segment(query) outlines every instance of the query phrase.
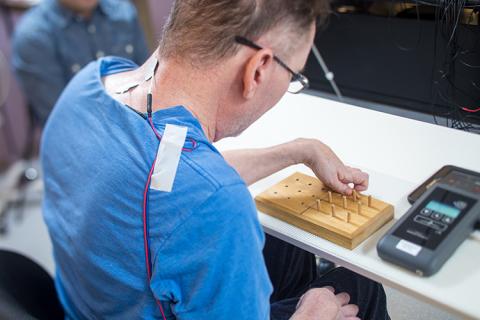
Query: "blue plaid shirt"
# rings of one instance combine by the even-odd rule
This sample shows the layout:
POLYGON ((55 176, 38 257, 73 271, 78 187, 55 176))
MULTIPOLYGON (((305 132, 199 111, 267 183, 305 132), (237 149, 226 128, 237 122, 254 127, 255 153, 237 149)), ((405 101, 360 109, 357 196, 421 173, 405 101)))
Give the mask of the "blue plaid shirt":
POLYGON ((97 8, 89 19, 82 18, 60 4, 55 0, 43 0, 41 4, 26 13, 15 32, 13 43, 13 66, 26 94, 35 115, 41 123, 45 122, 60 94, 71 78, 81 69, 90 62, 104 56, 111 55, 128 58, 141 65, 148 57, 148 50, 142 30, 138 22, 135 8, 129 0, 100 0, 97 8))

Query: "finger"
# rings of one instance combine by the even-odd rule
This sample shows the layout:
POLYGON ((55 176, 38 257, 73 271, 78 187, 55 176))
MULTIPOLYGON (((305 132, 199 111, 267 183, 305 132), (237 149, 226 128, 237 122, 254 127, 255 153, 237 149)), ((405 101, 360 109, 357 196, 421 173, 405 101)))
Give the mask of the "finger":
POLYGON ((344 292, 343 292, 336 295, 337 301, 341 304, 339 305, 343 306, 349 303, 350 299, 350 295, 348 293, 344 292))
POLYGON ((341 182, 341 181, 334 179, 330 184, 329 182, 329 187, 330 187, 336 192, 347 195, 351 195, 353 191, 353 189, 347 184, 341 182))
POLYGON ((302 305, 305 295, 305 294, 301 296, 296 306, 296 310, 297 309, 302 305))
POLYGON ((369 184, 369 175, 366 173, 359 170, 352 170, 352 180, 355 185, 356 189, 360 191, 363 191, 367 189, 369 184), (359 189, 356 188, 358 187, 359 189))
POLYGON ((343 184, 347 184, 348 189, 344 194, 350 195, 353 191, 353 189, 360 192, 367 190, 369 185, 369 175, 366 173, 356 168, 346 167, 348 173, 342 173, 338 176, 344 179, 340 179, 343 184), (353 183, 353 188, 348 185, 349 183, 353 183))
POLYGON ((333 293, 335 293, 335 289, 331 286, 325 286, 327 287, 322 287, 332 292, 333 293))
POLYGON ((370 176, 366 173, 360 170, 356 169, 351 169, 352 179, 353 183, 357 184, 361 184, 368 183, 369 177, 370 176))
POLYGON ((350 172, 347 171, 349 170, 339 170, 338 172, 331 177, 329 185, 333 190, 339 193, 347 195, 351 195, 353 193, 353 189, 354 185, 351 180, 351 176, 350 172))
MULTIPOLYGON (((339 180, 338 173, 337 169, 332 168, 332 169, 328 171, 328 175, 325 176, 323 181, 327 187, 331 188, 333 191, 341 193, 345 193, 349 191, 348 189, 351 189, 347 184, 343 183, 339 180)), ((350 190, 351 193, 354 190, 350 190)))
POLYGON ((341 310, 342 310, 343 315, 348 318, 349 317, 356 317, 359 311, 359 307, 356 305, 352 304, 349 304, 342 306, 341 310))
POLYGON ((354 188, 356 191, 361 192, 365 191, 369 188, 368 187, 360 185, 356 185, 354 188))
POLYGON ((343 169, 339 170, 338 175, 338 179, 345 184, 349 184, 349 183, 353 182, 353 178, 352 173, 349 169, 348 167, 344 167, 343 169))
POLYGON ((345 317, 344 320, 362 320, 358 317, 345 317))

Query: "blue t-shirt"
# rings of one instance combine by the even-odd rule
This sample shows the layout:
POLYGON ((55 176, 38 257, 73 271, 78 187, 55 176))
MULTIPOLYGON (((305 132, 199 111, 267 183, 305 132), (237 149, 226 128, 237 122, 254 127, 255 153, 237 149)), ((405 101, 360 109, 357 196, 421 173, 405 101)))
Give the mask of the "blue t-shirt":
MULTIPOLYGON (((53 244, 56 267, 56 288, 69 319, 144 319, 161 318, 154 298, 161 301, 169 319, 268 319, 271 287, 262 254, 264 235, 259 223, 254 203, 243 180, 207 139, 199 123, 186 108, 180 106, 159 110, 153 114, 153 123, 161 135, 167 123, 188 127, 187 139, 194 139, 197 143, 192 152, 182 152, 172 192, 162 192, 151 189, 149 201, 149 225, 152 262, 152 281, 148 283, 145 262, 142 211, 143 192, 149 171, 157 152, 159 141, 143 116, 115 100, 105 92, 101 78, 106 75, 133 69, 137 67, 133 62, 120 58, 107 57, 91 63, 73 79, 62 94, 45 128, 41 150, 45 186, 44 215, 53 244)), ((185 147, 190 148, 194 145, 187 140, 185 147)))

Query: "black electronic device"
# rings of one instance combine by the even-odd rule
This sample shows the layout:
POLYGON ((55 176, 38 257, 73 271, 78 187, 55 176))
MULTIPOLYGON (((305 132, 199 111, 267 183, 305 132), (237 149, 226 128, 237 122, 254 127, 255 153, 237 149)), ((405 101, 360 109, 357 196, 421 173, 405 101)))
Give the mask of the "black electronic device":
MULTIPOLYGON (((455 2, 432 0, 418 2, 407 0, 401 6, 399 1, 385 2, 377 1, 333 0, 331 9, 336 13, 329 17, 328 23, 317 32, 315 43, 327 66, 335 75, 335 81, 343 96, 348 99, 353 98, 361 105, 372 106, 361 101, 373 102, 450 119, 448 126, 470 130, 470 126, 462 123, 464 121, 474 124, 480 124, 480 113, 477 109, 480 98, 479 81, 480 75, 480 25, 477 19, 469 19, 471 10, 478 12, 478 6, 473 2, 455 2), (457 15, 464 18, 456 19, 457 15)), ((312 53, 306 65, 305 74, 310 81, 310 88, 322 95, 326 92, 332 92, 330 83, 312 53)))
POLYGON ((480 193, 480 173, 459 167, 451 165, 446 165, 440 169, 436 172, 429 178, 412 192, 408 196, 408 200, 410 204, 412 204, 421 197, 423 193, 436 183, 439 182, 469 190, 475 193, 480 193))
POLYGON ((480 219, 480 189, 475 188, 480 184, 480 176, 461 175, 457 172, 455 176, 456 184, 447 184, 443 182, 436 182, 427 189, 411 208, 387 233, 377 244, 377 252, 382 259, 389 261, 413 271, 422 276, 429 276, 437 272, 458 247, 472 232, 478 219, 480 219))

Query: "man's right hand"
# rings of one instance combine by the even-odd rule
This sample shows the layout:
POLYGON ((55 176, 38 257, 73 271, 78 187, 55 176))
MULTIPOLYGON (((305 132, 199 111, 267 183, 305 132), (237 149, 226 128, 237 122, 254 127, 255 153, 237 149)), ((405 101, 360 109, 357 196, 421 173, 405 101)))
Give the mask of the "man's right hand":
POLYGON ((290 320, 360 320, 357 316, 359 310, 357 305, 349 304, 350 296, 344 292, 335 295, 333 287, 325 287, 323 288, 319 288, 311 289, 304 294, 300 299, 296 311, 290 320))

